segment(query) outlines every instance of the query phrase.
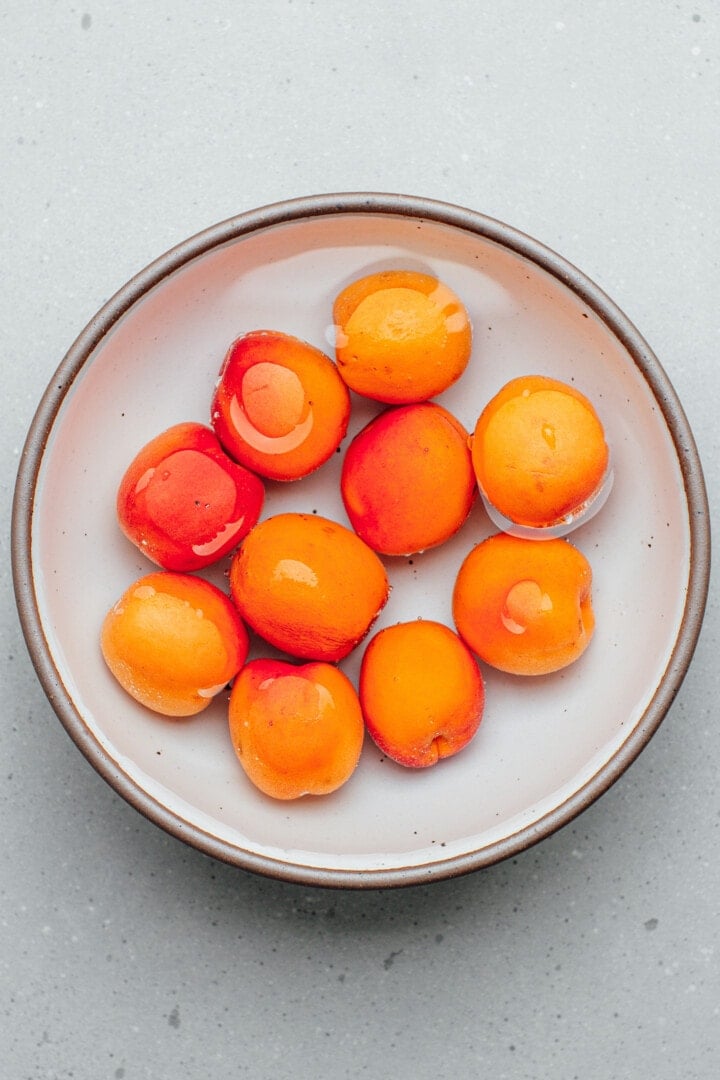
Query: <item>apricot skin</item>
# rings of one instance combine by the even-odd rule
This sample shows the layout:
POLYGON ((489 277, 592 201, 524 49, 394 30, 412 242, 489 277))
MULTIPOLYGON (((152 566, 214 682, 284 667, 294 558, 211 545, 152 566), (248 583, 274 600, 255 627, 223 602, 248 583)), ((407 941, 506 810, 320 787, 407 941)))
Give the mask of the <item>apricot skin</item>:
POLYGON ((387 555, 406 555, 435 547, 456 533, 468 516, 477 492, 468 443, 468 434, 459 422, 445 409, 435 403, 420 403, 385 410, 357 434, 345 453, 341 477, 341 492, 346 511, 355 531, 377 552, 387 555))
POLYGON ((256 525, 233 558, 230 569, 230 590, 241 616, 267 642, 295 657, 333 662, 345 658, 364 637, 389 597, 389 584, 384 566, 369 546, 343 525, 318 515, 286 513, 268 518, 256 525))
POLYGON ((453 291, 433 276, 408 270, 392 270, 368 275, 351 283, 335 298, 333 316, 336 327, 336 358, 340 374, 350 388, 361 395, 390 404, 402 404, 430 400, 458 380, 468 364, 472 342, 471 324, 465 307, 453 291))
POLYGON ((595 624, 591 597, 592 575, 590 564, 581 552, 564 539, 552 539, 541 543, 500 533, 481 542, 467 555, 457 575, 453 596, 453 615, 458 632, 465 642, 483 661, 496 668, 514 675, 543 675, 562 669, 579 658, 590 644, 595 624))
POLYGON ((608 466, 609 453, 601 423, 591 402, 575 387, 544 376, 530 375, 511 380, 488 402, 477 421, 472 440, 472 459, 480 489, 492 505, 512 523, 537 528, 551 526, 580 511, 600 486, 608 466))
POLYGON ((198 423, 187 422, 175 425, 154 438, 141 449, 128 467, 119 485, 116 504, 118 522, 124 534, 149 559, 167 570, 192 571, 211 565, 234 549, 259 518, 264 500, 264 485, 258 477, 232 460, 224 451, 212 430, 198 423))
POLYGON ((244 335, 232 344, 224 360, 211 407, 212 424, 220 442, 232 457, 261 476, 278 481, 292 481, 308 475, 323 464, 335 452, 345 435, 350 415, 350 398, 346 387, 331 359, 317 348, 290 335, 271 330, 257 330, 244 335))
POLYGON ((320 661, 299 666, 278 660, 260 659, 249 662, 235 681, 230 699, 229 722, 232 745, 240 763, 252 783, 267 795, 280 800, 291 800, 306 795, 327 795, 345 784, 357 766, 364 739, 364 723, 356 691, 346 676, 334 666, 320 661))
POLYGON ((414 768, 427 767, 462 750, 473 738, 480 724, 484 708, 484 685, 477 662, 467 647, 448 626, 429 620, 419 620, 388 627, 378 632, 368 643, 362 661, 359 687, 361 703, 368 731, 380 749, 399 764, 414 768))
POLYGON ((123 688, 141 704, 158 713, 173 717, 192 716, 207 708, 213 697, 229 683, 244 664, 249 648, 248 634, 229 598, 213 585, 193 576, 171 572, 156 572, 140 578, 127 589, 105 618, 101 635, 101 649, 108 667, 123 688))

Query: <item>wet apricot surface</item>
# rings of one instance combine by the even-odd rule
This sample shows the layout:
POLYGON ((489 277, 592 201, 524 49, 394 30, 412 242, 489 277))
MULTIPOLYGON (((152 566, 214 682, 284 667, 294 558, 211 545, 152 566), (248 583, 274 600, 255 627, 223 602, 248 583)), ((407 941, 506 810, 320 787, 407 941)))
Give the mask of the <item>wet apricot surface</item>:
POLYGON ((465 307, 453 291, 433 276, 407 270, 391 270, 368 275, 353 282, 340 292, 334 303, 333 316, 336 329, 336 358, 340 374, 351 389, 364 396, 390 404, 402 404, 428 400, 445 390, 459 378, 468 364, 472 342, 471 324, 465 307))
POLYGON ((225 358, 211 406, 212 423, 220 442, 234 459, 264 477, 280 481, 296 480, 314 471, 332 455, 345 435, 350 413, 349 393, 332 360, 318 349, 290 335, 270 330, 258 330, 246 334, 233 343, 225 358))
POLYGON ((118 521, 124 534, 152 561, 168 570, 189 571, 203 568, 215 562, 235 548, 259 518, 264 500, 264 486, 259 478, 226 455, 211 428, 194 422, 176 424, 154 438, 141 449, 128 467, 119 485, 116 503, 118 521))
POLYGON ((357 766, 364 740, 364 722, 357 694, 351 682, 339 669, 323 661, 300 665, 269 659, 258 659, 248 663, 235 681, 230 699, 229 720, 231 740, 239 761, 252 783, 266 794, 276 799, 289 800, 306 795, 324 795, 334 791, 347 782, 357 766))
POLYGON ((453 614, 458 633, 479 658, 499 670, 518 675, 540 675, 559 670, 578 659, 589 645, 594 629, 591 589, 592 573, 589 562, 579 550, 564 539, 550 539, 543 543, 499 533, 479 543, 464 559, 456 579, 453 596, 453 614))
POLYGON ((341 492, 346 511, 355 531, 375 550, 385 555, 405 555, 435 547, 455 534, 467 518, 477 491, 466 430, 445 408, 433 403, 421 403, 387 409, 362 429, 349 445, 344 457, 341 478, 341 492))
POLYGON ((389 584, 384 566, 378 557, 364 541, 343 525, 318 515, 289 512, 268 518, 256 525, 233 558, 230 569, 231 594, 243 618, 267 642, 298 658, 333 661, 341 660, 361 641, 388 599, 389 584))
POLYGON ((233 678, 245 662, 249 646, 248 634, 231 601, 215 586, 197 577, 171 572, 156 572, 140 578, 127 589, 105 618, 101 636, 102 653, 111 672, 127 692, 141 704, 156 712, 173 717, 189 716, 201 712, 233 678))
POLYGON ((465 644, 449 627, 435 621, 417 620, 388 627, 373 636, 366 647, 361 666, 359 693, 368 732, 382 751, 399 763, 408 767, 427 767, 462 750, 475 735, 482 718, 484 707, 484 685, 477 662, 465 644))
POLYGON ((472 458, 480 490, 494 507, 511 522, 532 527, 552 526, 571 515, 577 515, 601 485, 608 466, 609 454, 602 425, 592 404, 580 391, 565 383, 543 376, 532 375, 514 379, 503 387, 484 408, 476 424, 472 442, 472 458))

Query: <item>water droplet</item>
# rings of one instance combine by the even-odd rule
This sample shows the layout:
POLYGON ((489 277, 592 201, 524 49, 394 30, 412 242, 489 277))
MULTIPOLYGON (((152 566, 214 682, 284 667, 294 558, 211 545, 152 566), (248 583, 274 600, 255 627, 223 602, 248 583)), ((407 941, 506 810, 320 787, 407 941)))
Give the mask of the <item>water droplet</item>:
POLYGON ((554 427, 548 424, 543 424, 541 431, 542 437, 550 448, 550 449, 555 450, 556 446, 556 435, 554 427))
POLYGON ((544 614, 550 612, 553 607, 551 598, 540 586, 536 581, 528 579, 515 583, 507 594, 504 607, 501 613, 501 620, 505 628, 511 633, 518 635, 525 633, 531 624, 544 614))

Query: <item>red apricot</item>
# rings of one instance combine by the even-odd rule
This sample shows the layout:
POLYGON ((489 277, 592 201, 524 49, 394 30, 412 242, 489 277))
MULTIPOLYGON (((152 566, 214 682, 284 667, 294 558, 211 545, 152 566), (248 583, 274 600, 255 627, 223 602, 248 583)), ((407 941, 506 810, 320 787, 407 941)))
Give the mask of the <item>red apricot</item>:
POLYGON ((240 337, 230 348, 223 363, 212 404, 212 423, 219 440, 233 458, 265 477, 281 481, 295 480, 309 474, 325 462, 337 448, 345 435, 350 413, 350 401, 348 391, 333 362, 318 349, 292 336, 277 331, 257 330, 240 337))
POLYGON ((444 408, 434 403, 420 403, 385 410, 357 434, 346 451, 341 476, 341 492, 346 511, 355 531, 375 550, 385 555, 406 555, 439 545, 457 532, 467 517, 476 496, 476 484, 468 444, 468 434, 458 420, 444 408))
POLYGON ((152 561, 168 570, 189 571, 206 567, 234 549, 259 519, 264 499, 263 481, 227 456, 211 429, 198 423, 187 422, 175 425, 153 439, 141 449, 128 467, 120 483, 116 501, 118 522, 125 535, 152 561))

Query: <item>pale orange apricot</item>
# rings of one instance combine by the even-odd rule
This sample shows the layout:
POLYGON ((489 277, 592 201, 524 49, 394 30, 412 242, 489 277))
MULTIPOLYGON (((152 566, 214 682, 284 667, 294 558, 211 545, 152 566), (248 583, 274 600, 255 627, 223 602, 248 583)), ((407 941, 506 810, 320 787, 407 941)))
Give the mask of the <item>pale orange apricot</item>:
POLYGON ((537 528, 548 527, 577 518, 602 485, 608 467, 609 455, 602 424, 591 402, 573 386, 544 376, 528 375, 510 381, 485 406, 476 424, 472 442, 472 458, 480 490, 486 500, 510 523, 537 528))
POLYGON ((418 620, 387 627, 372 637, 366 648, 362 661, 359 688, 360 698, 368 732, 382 751, 402 765, 419 768, 433 765, 439 760, 456 754, 468 744, 478 729, 484 711, 484 685, 477 662, 465 644, 449 627, 434 621, 418 620))
POLYGON ((225 358, 213 399, 211 413, 214 430, 226 451, 241 464, 265 477, 281 481, 290 481, 306 476, 325 462, 337 448, 345 435, 350 413, 350 401, 347 388, 332 360, 317 348, 290 335, 278 331, 258 330, 246 334, 233 343, 225 358))
POLYGON ((339 669, 325 662, 314 662, 299 666, 278 660, 260 659, 248 663, 235 681, 230 699, 229 720, 231 740, 239 761, 251 782, 267 795, 280 800, 295 799, 305 795, 325 795, 338 789, 351 777, 358 763, 364 738, 364 724, 358 696, 351 682, 339 669))
POLYGON ((565 539, 550 539, 543 543, 499 533, 479 543, 466 557, 457 575, 453 596, 453 614, 458 633, 479 658, 499 670, 518 675, 542 675, 561 669, 578 659, 589 645, 595 625, 591 594, 592 572, 587 558, 565 539))
POLYGON ((308 659, 334 661, 342 659, 362 640, 388 599, 389 584, 384 566, 378 557, 362 539, 341 524, 318 515, 288 512, 264 519, 250 532, 233 558, 230 569, 231 594, 243 618, 266 641, 293 656, 308 659))
POLYGON ((127 589, 105 618, 101 636, 102 653, 109 669, 124 689, 141 704, 161 714, 176 717, 195 715, 205 709, 216 695, 227 686, 245 662, 249 646, 248 634, 230 599, 215 586, 197 577, 176 572, 157 572, 142 577, 127 589))
POLYGON ((336 331, 336 358, 340 374, 350 388, 363 396, 391 404, 402 404, 428 400, 445 390, 461 376, 469 361, 472 339, 470 319, 462 302, 450 288, 433 276, 407 270, 391 270, 372 274, 351 283, 335 299, 333 314, 336 331))
POLYGON ((456 418, 440 405, 428 402, 386 409, 356 435, 346 451, 341 474, 341 492, 346 511, 355 531, 375 550, 386 555, 405 555, 435 547, 455 534, 467 518, 477 491, 468 443, 468 433, 456 418))

